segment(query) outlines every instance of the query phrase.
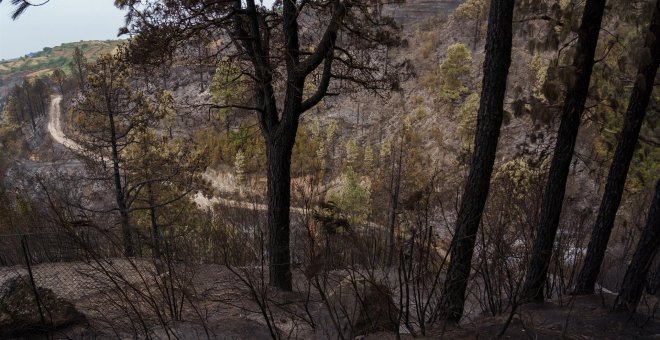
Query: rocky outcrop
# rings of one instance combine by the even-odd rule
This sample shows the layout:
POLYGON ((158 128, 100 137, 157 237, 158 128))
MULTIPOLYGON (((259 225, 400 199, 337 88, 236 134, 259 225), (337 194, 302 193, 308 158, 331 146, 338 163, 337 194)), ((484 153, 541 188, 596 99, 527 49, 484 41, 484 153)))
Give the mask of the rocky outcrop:
POLYGON ((37 288, 37 295, 34 291, 28 278, 21 276, 17 276, 6 281, 0 288, 0 337, 28 336, 47 332, 65 327, 83 321, 84 317, 71 303, 55 295, 52 290, 40 287, 37 288))

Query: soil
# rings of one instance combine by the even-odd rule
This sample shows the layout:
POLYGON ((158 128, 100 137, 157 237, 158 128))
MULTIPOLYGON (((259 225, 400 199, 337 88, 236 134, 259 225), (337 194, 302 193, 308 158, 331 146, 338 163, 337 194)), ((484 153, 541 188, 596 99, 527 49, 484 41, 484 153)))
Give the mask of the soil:
MULTIPOLYGON (((150 261, 111 260, 107 266, 110 275, 102 274, 97 265, 80 262, 35 265, 33 271, 37 285, 51 290, 60 297, 74 303, 75 307, 87 317, 88 323, 68 329, 55 337, 111 339, 109 338, 145 338, 141 325, 137 325, 135 316, 119 294, 125 294, 139 312, 151 337, 158 338, 267 339, 275 328, 286 337, 306 339, 324 337, 314 333, 309 323, 301 320, 317 320, 324 311, 324 305, 316 293, 308 297, 303 293, 305 278, 301 276, 293 277, 299 291, 287 293, 270 288, 255 291, 259 295, 268 297, 272 323, 270 329, 245 279, 259 281, 262 274, 259 268, 236 268, 240 277, 224 266, 204 264, 188 265, 177 269, 179 279, 188 279, 188 296, 181 306, 181 321, 161 323, 155 312, 168 313, 169 304, 159 298, 163 295, 158 289, 168 277, 168 273, 158 274, 150 261), (152 305, 144 296, 151 296, 156 303, 152 305)), ((604 293, 600 295, 571 297, 538 304, 528 304, 519 307, 503 337, 507 339, 554 339, 558 338, 577 339, 626 339, 653 338, 660 334, 660 322, 653 316, 659 304, 655 297, 646 296, 636 314, 612 312, 610 307, 613 303, 615 295, 604 293)), ((457 327, 442 327, 438 324, 427 333, 425 338, 466 339, 495 339, 506 323, 508 314, 494 317, 477 316, 457 327)), ((0 272, 0 281, 26 272, 22 267, 4 267, 0 272)), ((364 339, 394 339, 398 336, 393 331, 367 335, 364 339)), ((401 338, 412 338, 401 326, 401 338)), ((342 276, 338 273, 331 279, 330 286, 342 276)))
MULTIPOLYGON (((533 303, 521 306, 501 338, 508 339, 636 339, 656 338, 660 333, 660 322, 652 316, 658 305, 641 305, 637 314, 626 312, 613 312, 611 308, 616 295, 608 294, 587 296, 572 296, 563 301, 552 301, 541 303, 533 303)), ((508 315, 503 316, 478 318, 472 322, 453 329, 447 329, 444 334, 440 331, 444 338, 453 339, 467 338, 474 339, 488 339, 497 337, 505 325, 508 315)), ((656 299, 648 298, 649 302, 656 299)))

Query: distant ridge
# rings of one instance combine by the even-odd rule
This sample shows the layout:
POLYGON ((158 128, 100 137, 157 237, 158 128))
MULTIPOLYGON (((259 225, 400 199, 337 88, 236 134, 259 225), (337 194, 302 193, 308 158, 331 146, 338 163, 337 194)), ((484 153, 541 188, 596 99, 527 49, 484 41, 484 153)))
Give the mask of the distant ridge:
POLYGON ((4 101, 9 91, 15 84, 20 82, 25 77, 32 77, 50 74, 55 68, 60 68, 69 74, 70 70, 68 65, 72 58, 73 53, 76 47, 80 48, 87 59, 91 61, 97 59, 100 55, 108 53, 113 53, 122 40, 92 40, 67 43, 52 47, 44 47, 42 51, 29 53, 25 56, 8 60, 0 61, 0 104, 4 101))

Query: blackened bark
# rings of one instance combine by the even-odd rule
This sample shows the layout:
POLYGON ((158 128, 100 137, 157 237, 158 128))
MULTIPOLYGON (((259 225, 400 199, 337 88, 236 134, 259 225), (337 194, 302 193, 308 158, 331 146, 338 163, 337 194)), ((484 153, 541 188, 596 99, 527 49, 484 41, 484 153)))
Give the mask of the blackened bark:
POLYGON ((327 27, 313 53, 300 60, 298 23, 299 7, 294 0, 285 0, 282 7, 283 37, 286 59, 286 87, 281 117, 278 111, 273 82, 274 72, 269 59, 271 29, 257 9, 254 0, 246 0, 244 9, 241 0, 234 0, 234 8, 239 12, 245 12, 245 17, 234 16, 232 31, 239 45, 250 59, 255 72, 256 84, 255 99, 261 131, 266 141, 267 156, 268 204, 268 212, 267 225, 269 237, 268 252, 270 285, 288 291, 292 290, 289 243, 290 233, 290 208, 291 156, 301 114, 316 105, 326 95, 330 81, 333 76, 331 71, 336 39, 343 19, 346 13, 346 7, 343 2, 338 1, 333 4, 333 14, 327 27), (316 91, 303 101, 303 90, 307 76, 322 65, 322 74, 316 91))
POLYGON ((74 73, 78 73, 77 74, 79 85, 79 89, 83 90, 85 87, 85 67, 86 61, 84 55, 80 49, 76 47, 74 51, 73 60, 74 73))
POLYGON ((576 52, 573 62, 573 68, 576 73, 576 79, 568 85, 565 97, 560 126, 558 131, 556 143, 543 198, 531 262, 527 271, 523 292, 523 300, 543 301, 544 297, 543 289, 551 257, 556 232, 560 218, 565 191, 566 183, 583 110, 588 93, 589 85, 594 63, 594 58, 606 0, 587 0, 578 35, 576 52))
POLYGON ((490 6, 483 81, 480 106, 478 113, 474 152, 471 166, 460 208, 454 238, 452 242, 451 260, 449 265, 439 312, 440 318, 450 322, 458 322, 463 313, 467 283, 470 271, 476 235, 487 197, 503 116, 503 105, 509 68, 511 61, 512 31, 512 21, 514 0, 492 0, 490 6))
MULTIPOLYGON (((267 110, 267 117, 261 120, 262 131, 266 132, 267 155, 268 205, 269 257, 269 274, 270 284, 280 289, 288 291, 292 291, 292 280, 290 260, 290 209, 291 159, 299 122, 299 118, 302 113, 302 90, 304 86, 304 76, 300 75, 296 69, 299 63, 298 46, 298 30, 297 21, 292 17, 294 2, 287 0, 284 2, 285 14, 285 43, 288 52, 287 65, 287 81, 282 118, 277 122, 277 111, 273 109, 267 110)), ((275 106, 273 101, 272 105, 262 105, 267 108, 275 106)))
POLYGON ((28 81, 25 81, 23 86, 24 90, 26 96, 28 112, 31 120, 31 124, 34 132, 35 130, 36 132, 36 124, 35 117, 36 113, 34 111, 34 105, 31 94, 30 93, 31 90, 30 85, 28 81))
MULTIPOLYGON (((14 94, 14 99, 18 102, 17 107, 19 108, 20 116, 21 117, 17 116, 16 119, 17 122, 22 122, 26 121, 26 108, 24 92, 22 89, 23 88, 15 87, 14 94)), ((22 134, 22 130, 18 130, 21 131, 22 134)), ((18 116, 18 111, 17 114, 18 116)))
POLYGON ((147 182, 147 189, 149 209, 150 219, 152 227, 153 256, 157 266, 156 270, 157 269, 160 273, 161 248, 160 245, 160 233, 159 226, 157 222, 156 204, 153 191, 152 184, 151 182, 147 182))
MULTIPOLYGON (((130 257, 135 256, 135 247, 134 249, 132 230, 130 223, 130 218, 122 184, 121 182, 120 163, 114 119, 114 116, 110 110, 108 115, 111 138, 112 166, 113 164, 113 176, 115 191, 115 198, 118 210, 120 214, 120 222, 122 234, 122 240, 125 256, 130 257)), ((109 103, 106 108, 111 109, 109 103)))
POLYGON ((34 93, 38 96, 39 112, 39 116, 45 116, 47 108, 47 92, 49 88, 44 82, 44 81, 40 79, 36 79, 33 88, 36 93, 34 93))
POLYGON ((474 53, 477 49, 477 46, 481 36, 482 15, 480 6, 479 5, 477 11, 478 9, 477 15, 475 21, 474 33, 472 49, 474 53))
POLYGON ((388 239, 388 246, 389 250, 386 262, 386 267, 391 267, 396 251, 396 239, 395 234, 397 213, 401 181, 402 161, 404 137, 402 135, 399 146, 398 159, 396 165, 396 169, 393 165, 390 181, 390 197, 388 219, 388 230, 389 234, 388 239))
POLYGON ((611 166, 596 222, 593 228, 584 263, 578 277, 575 290, 575 294, 593 294, 596 280, 599 273, 620 203, 631 161, 634 154, 635 148, 653 89, 653 85, 660 62, 660 1, 657 1, 652 21, 649 30, 654 39, 647 39, 644 48, 651 52, 651 59, 639 66, 636 82, 631 94, 628 108, 624 120, 624 124, 611 166))
POLYGON ((641 297, 647 278, 650 266, 660 246, 660 180, 658 180, 648 216, 647 223, 638 243, 631 262, 627 270, 618 296, 615 302, 615 309, 622 310, 635 311, 641 297))
POLYGON ((294 128, 293 130, 284 131, 287 135, 275 140, 267 140, 267 150, 268 212, 267 223, 269 235, 269 274, 270 284, 278 288, 288 291, 292 291, 292 279, 291 275, 289 242, 290 236, 290 188, 291 178, 290 171, 292 150, 296 132, 294 128))

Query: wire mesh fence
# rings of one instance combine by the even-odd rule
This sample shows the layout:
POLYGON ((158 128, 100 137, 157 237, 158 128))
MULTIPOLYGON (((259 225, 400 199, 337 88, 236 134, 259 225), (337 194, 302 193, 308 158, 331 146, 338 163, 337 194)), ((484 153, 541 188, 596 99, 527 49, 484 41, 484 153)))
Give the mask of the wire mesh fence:
POLYGON ((98 242, 98 232, 90 229, 79 229, 75 233, 51 231, 47 232, 35 232, 0 235, 0 249, 4 250, 0 254, 0 285, 13 277, 32 277, 37 286, 50 289, 62 296, 73 297, 83 291, 81 273, 88 264, 90 258, 88 249, 93 249, 99 254, 111 256, 115 253, 113 249, 98 242))
MULTIPOLYGON (((246 293, 245 287, 266 287, 263 269, 267 233, 263 229, 263 214, 259 211, 249 214, 230 209, 222 214, 222 219, 212 220, 205 228, 163 227, 158 233, 136 227, 133 236, 136 252, 134 256, 125 256, 123 235, 117 228, 107 231, 97 226, 84 227, 71 223, 61 223, 0 236, 0 290, 17 281, 23 289, 22 299, 17 299, 19 309, 29 305, 28 313, 36 328, 56 324, 54 309, 65 302, 75 307, 85 317, 84 332, 91 331, 113 338, 153 338, 159 332, 169 332, 182 322, 191 322, 204 325, 210 316, 207 310, 209 304, 225 303, 232 309, 240 309, 246 293), (250 279, 246 281, 237 281, 237 276, 250 279), (240 268, 238 272, 232 272, 229 267, 240 268)), ((301 228, 293 233, 292 242, 301 252, 306 251, 304 240, 307 230, 301 228)), ((359 257, 360 248, 345 254, 340 258, 359 257)), ((304 257, 293 257, 300 268, 304 267, 304 257)), ((0 314, 2 313, 2 296, 7 296, 0 291, 0 314)), ((328 253, 338 245, 328 243, 328 253)), ((257 313, 254 306, 249 306, 250 313, 257 313)), ((338 266, 335 262, 327 261, 328 266, 338 266)), ((0 339, 3 333, 0 315, 0 339)), ((72 338, 95 338, 94 335, 72 338)))
MULTIPOLYGON (((84 252, 71 235, 64 233, 53 232, 19 233, 0 236, 0 247, 4 250, 0 257, 0 267, 20 265, 26 265, 25 261, 28 259, 34 264, 70 261, 74 261, 80 259, 84 256, 84 252), (29 248, 23 250, 23 244, 29 248)), ((81 233, 81 237, 88 238, 81 233)))
POLYGON ((109 290, 111 273, 128 273, 120 278, 125 282, 138 282, 130 276, 139 270, 127 270, 128 263, 114 263, 111 259, 116 258, 118 253, 109 238, 101 231, 88 228, 78 228, 73 232, 69 230, 26 232, 0 235, 0 313, 0 338, 33 334, 52 334, 60 327, 82 319, 81 314, 74 308, 75 304, 88 295, 109 290))

